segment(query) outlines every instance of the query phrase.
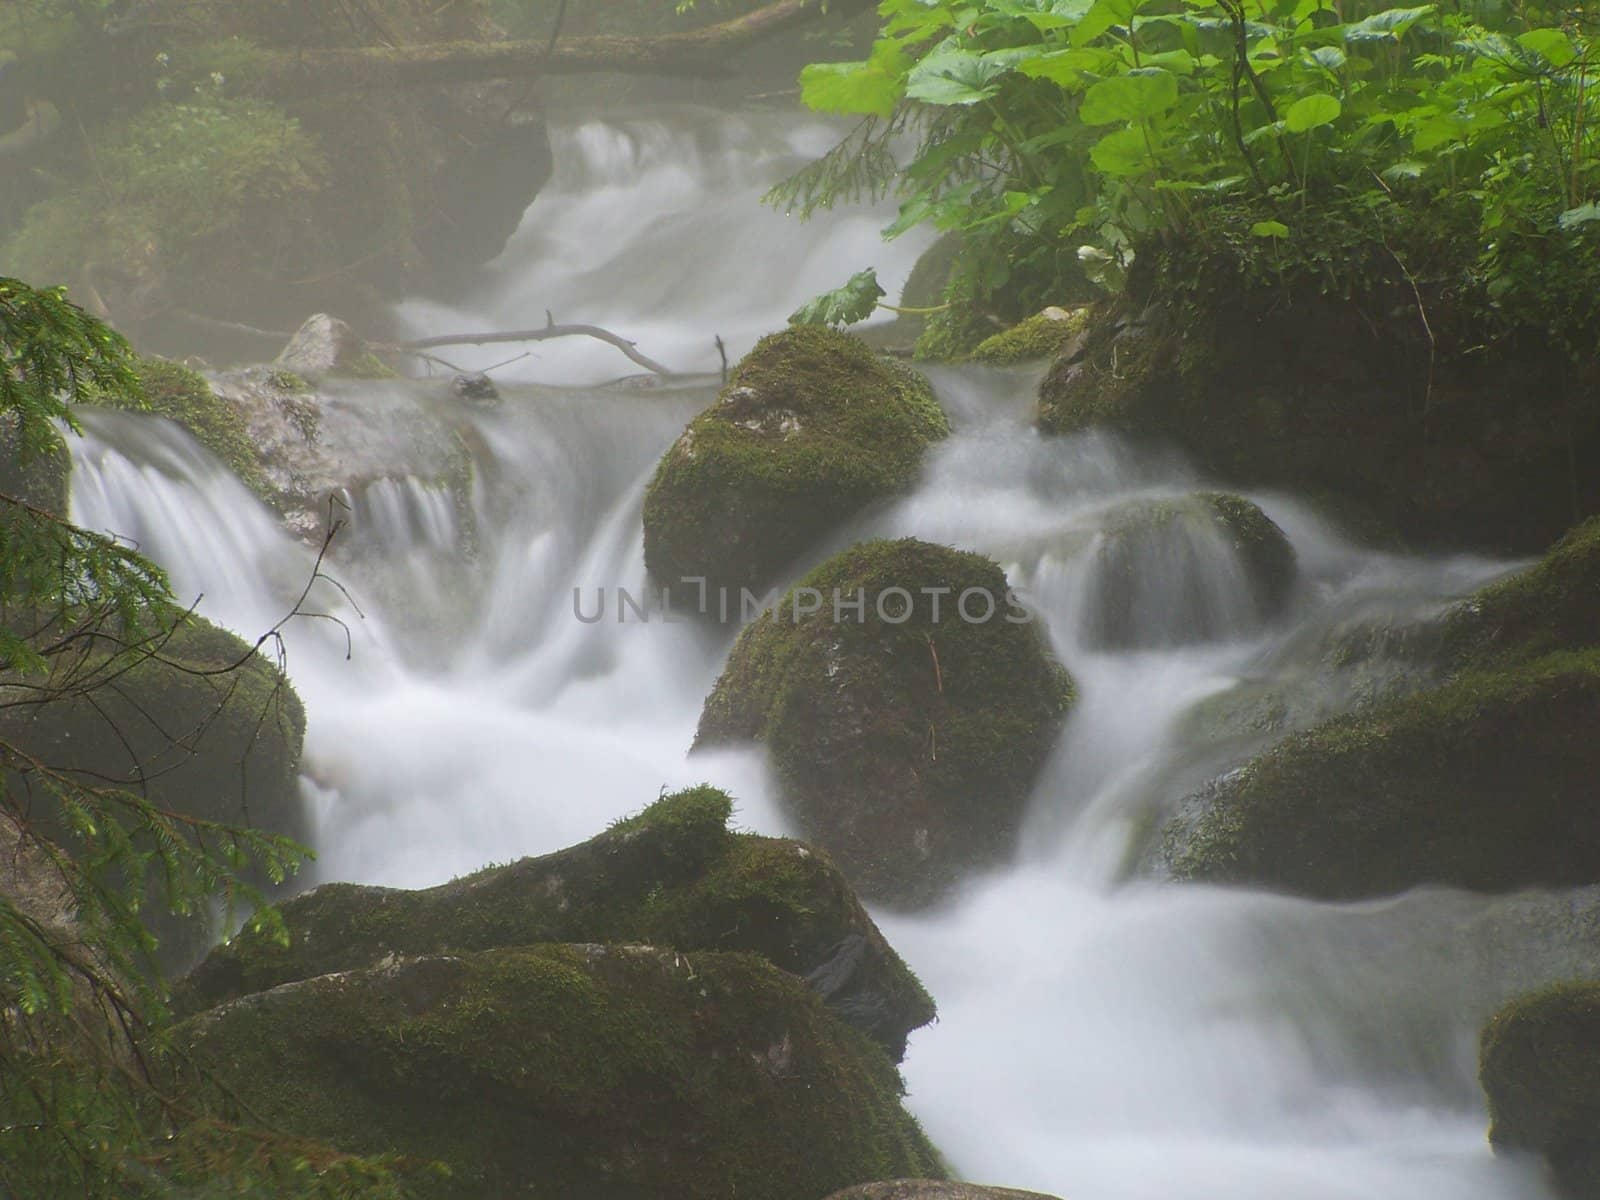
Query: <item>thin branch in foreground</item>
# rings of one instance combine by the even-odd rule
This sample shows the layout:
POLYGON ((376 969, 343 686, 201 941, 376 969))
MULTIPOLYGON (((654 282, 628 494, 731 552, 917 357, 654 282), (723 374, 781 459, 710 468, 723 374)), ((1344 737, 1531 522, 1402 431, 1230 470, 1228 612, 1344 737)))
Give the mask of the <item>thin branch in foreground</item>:
POLYGON ((469 333, 438 336, 391 344, 373 344, 376 349, 406 354, 419 354, 437 348, 458 345, 487 345, 538 341, 577 336, 590 337, 613 346, 638 365, 662 377, 674 377, 680 374, 645 355, 637 349, 636 343, 601 327, 587 324, 556 324, 553 315, 547 311, 547 324, 543 328, 516 331, 469 333))

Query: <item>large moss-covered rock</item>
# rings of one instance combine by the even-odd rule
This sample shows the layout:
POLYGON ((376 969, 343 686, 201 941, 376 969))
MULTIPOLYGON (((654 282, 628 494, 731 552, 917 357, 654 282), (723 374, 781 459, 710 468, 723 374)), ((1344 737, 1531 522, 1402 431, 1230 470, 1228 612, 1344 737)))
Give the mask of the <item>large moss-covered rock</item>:
POLYGON ((764 739, 778 772, 784 802, 808 838, 827 850, 867 898, 899 905, 923 905, 944 894, 966 874, 1001 861, 1012 851, 1029 791, 1073 698, 1072 682, 1021 609, 1010 605, 1006 576, 993 562, 980 556, 910 540, 862 543, 813 570, 770 611, 742 633, 702 713, 696 747, 747 739, 764 739))
MULTIPOLYGON (((1600 511, 1600 368, 1591 327, 1585 352, 1575 356, 1541 325, 1537 306, 1481 294, 1486 276, 1474 259, 1475 236, 1442 212, 1420 217, 1414 229, 1376 229, 1369 215, 1321 222, 1317 237, 1273 254, 1248 233, 1249 218, 1141 248, 1123 296, 1096 306, 1083 339, 1070 343, 1040 387, 1040 425, 1061 434, 1096 426, 1179 445, 1208 475, 1235 485, 1289 487, 1358 503, 1391 523, 1410 541, 1525 551, 1547 546, 1577 516, 1600 511)), ((1544 300, 1566 295, 1564 315, 1595 321, 1593 252, 1586 249, 1556 273, 1528 270, 1527 277, 1549 281, 1544 300)))
POLYGON ((1336 720, 1291 738, 1215 784, 1201 800, 1202 814, 1173 828, 1173 868, 1180 877, 1260 885, 1334 900, 1383 895, 1426 882, 1486 890, 1600 882, 1600 745, 1593 736, 1600 718, 1600 650, 1553 655, 1511 669, 1465 673, 1444 687, 1336 720))
POLYGON ((283 1132, 325 1140, 346 1151, 391 1152, 444 1163, 451 1174, 419 1177, 415 1194, 433 1200, 513 1195, 664 1200, 809 1200, 861 1181, 942 1172, 936 1154, 900 1104, 901 1080, 887 1056, 840 1020, 800 980, 755 955, 599 945, 532 945, 445 956, 407 958, 285 985, 212 1009, 178 1026, 175 1041, 256 1118, 283 1132))
POLYGON ((691 592, 683 580, 704 578, 710 590, 727 589, 731 611, 738 611, 741 588, 759 592, 775 582, 783 568, 868 503, 908 490, 915 479, 928 445, 948 434, 948 425, 926 382, 909 369, 874 355, 858 338, 823 327, 797 326, 763 339, 738 367, 715 405, 694 419, 661 462, 644 501, 645 558, 651 573, 664 585, 691 592))
POLYGON ((178 1004, 191 1012, 293 981, 373 965, 393 956, 433 955, 548 942, 643 942, 686 952, 750 952, 809 982, 839 1015, 900 1058, 909 1032, 933 1020, 933 1002, 884 939, 828 858, 793 841, 732 833, 726 828, 732 805, 725 793, 704 786, 671 795, 581 846, 478 873, 432 889, 415 891, 330 883, 286 902, 280 909, 290 938, 287 946, 249 932, 218 948, 178 987, 178 1004))
POLYGON ((1248 633, 1283 610, 1295 581, 1296 555, 1283 531, 1253 502, 1224 493, 1198 493, 1187 497, 1133 502, 1114 511, 1103 523, 1085 598, 1085 635, 1090 644, 1112 647, 1202 641, 1248 633))
POLYGON ((1490 1139, 1497 1151, 1537 1155, 1545 1158, 1562 1193, 1576 1200, 1600 1198, 1600 983, 1565 985, 1519 999, 1498 1013, 1482 1032, 1479 1077, 1487 1096, 1491 1120, 1490 1139))

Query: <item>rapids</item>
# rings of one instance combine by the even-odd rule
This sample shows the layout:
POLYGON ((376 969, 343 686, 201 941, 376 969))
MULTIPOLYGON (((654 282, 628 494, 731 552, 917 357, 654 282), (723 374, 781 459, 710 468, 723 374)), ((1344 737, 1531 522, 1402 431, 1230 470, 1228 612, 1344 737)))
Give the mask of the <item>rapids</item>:
MULTIPOLYGON (((1031 429, 1029 375, 952 367, 930 373, 955 427, 912 496, 868 514, 836 540, 910 534, 994 555, 1028 594, 1082 695, 1036 791, 1020 859, 931 915, 876 914, 940 1003, 941 1021, 914 1035, 905 1068, 910 1106, 962 1176, 1084 1200, 1530 1200, 1545 1195, 1533 1175, 1491 1158, 1474 1070, 1477 1029, 1499 1001, 1540 981, 1578 971, 1592 898, 1581 893, 1482 898, 1437 889, 1346 907, 1159 882, 1141 867, 1156 817, 1241 751, 1189 717, 1198 703, 1243 681, 1286 680, 1326 712, 1350 701, 1333 684, 1308 682, 1304 647, 1354 613, 1396 620, 1430 613, 1514 564, 1392 555, 1356 547, 1288 496, 1254 496, 1295 543, 1302 574, 1288 615, 1267 624, 1253 618, 1229 544, 1199 531, 1149 568, 1159 584, 1190 573, 1232 638, 1113 652, 1086 643, 1083 607, 1099 520, 1121 502, 1186 493, 1205 484, 1175 455, 1094 435, 1046 440, 1031 429)), ((701 703, 727 650, 727 638, 686 623, 575 619, 573 589, 643 589, 640 501, 655 460, 716 390, 712 376, 650 388, 606 384, 633 368, 608 346, 579 339, 548 344, 498 373, 506 403, 467 414, 475 432, 472 558, 449 499, 416 479, 366 488, 326 568, 350 594, 318 583, 312 606, 338 620, 298 619, 286 627, 287 667, 310 712, 305 788, 318 827, 314 877, 414 886, 581 840, 675 786, 710 778, 739 798, 739 822, 761 832, 787 832, 758 752, 686 758, 701 703)), ((686 370, 716 371, 718 333, 734 359, 806 298, 873 264, 893 293, 927 241, 879 242, 884 210, 838 211, 803 225, 756 203, 765 187, 828 144, 832 130, 806 117, 688 111, 586 122, 557 132, 558 176, 465 305, 409 298, 401 316, 425 332, 589 320, 627 334, 648 354, 686 370)), ((174 425, 96 411, 75 451, 74 518, 131 539, 169 570, 181 597, 252 640, 286 614, 313 569, 314 554, 174 425)), ((439 384, 342 384, 334 399, 377 423, 448 400, 439 384)), ((509 357, 503 349, 452 355, 480 368, 509 357)), ((1182 612, 1139 618, 1182 625, 1182 612)))

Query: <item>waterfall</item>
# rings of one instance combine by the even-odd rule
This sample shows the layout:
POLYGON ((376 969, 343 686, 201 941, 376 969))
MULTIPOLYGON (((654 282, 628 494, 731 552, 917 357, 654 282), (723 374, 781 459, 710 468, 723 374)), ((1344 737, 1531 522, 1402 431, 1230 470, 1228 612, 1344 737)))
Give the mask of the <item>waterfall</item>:
MULTIPOLYGON (((1140 607, 1134 620, 1164 631, 1130 646, 1105 646, 1086 621, 1108 519, 1130 504, 1185 498, 1209 484, 1174 455, 1096 434, 1044 439, 1031 426, 1031 375, 972 367, 930 372, 954 428, 910 496, 864 515, 818 554, 867 536, 914 536, 992 555, 1026 594, 1082 694, 1036 788, 1019 857, 930 914, 877 914, 886 932, 940 1001, 940 1023, 914 1034, 906 1067, 910 1106, 962 1175, 1084 1200, 1523 1200, 1544 1195, 1531 1173, 1491 1158, 1474 1073, 1477 1029, 1516 990, 1578 970, 1583 948, 1563 917, 1592 897, 1554 892, 1490 898, 1431 888, 1379 903, 1340 905, 1153 881, 1138 868, 1156 823, 1184 793, 1252 748, 1196 719, 1207 701, 1237 688, 1287 681, 1313 715, 1351 703, 1334 683, 1307 684, 1306 655, 1350 613, 1402 621, 1435 612, 1508 568, 1472 557, 1410 557, 1360 548, 1288 496, 1250 496, 1289 535, 1299 572, 1282 612, 1261 612, 1230 542, 1187 524, 1144 566, 1196 595, 1204 613, 1140 607)), ((788 833, 759 750, 686 758, 701 704, 728 650, 729 636, 684 623, 576 619, 573 590, 645 589, 639 507, 655 461, 716 388, 705 380, 647 388, 605 385, 631 368, 607 345, 551 342, 501 373, 503 405, 466 411, 474 483, 467 517, 427 479, 379 480, 352 497, 349 528, 309 601, 322 614, 287 626, 288 669, 309 710, 305 789, 317 823, 315 876, 413 887, 582 840, 668 788, 709 779, 737 796, 739 825, 788 833)), ((715 335, 739 355, 810 295, 873 263, 892 289, 925 243, 879 244, 884 209, 840 210, 803 225, 755 203, 764 188, 826 143, 831 131, 806 117, 685 112, 590 122, 558 132, 558 177, 469 303, 407 300, 401 316, 420 330, 529 326, 556 319, 602 323, 683 370, 716 371, 715 335)), ((316 556, 178 428, 159 420, 95 412, 75 447, 74 518, 135 540, 206 615, 252 639, 292 609, 316 556)), ((440 404, 444 383, 350 385, 354 403, 400 392, 405 403, 440 404)), ((469 366, 488 366, 506 354, 466 352, 469 366)))

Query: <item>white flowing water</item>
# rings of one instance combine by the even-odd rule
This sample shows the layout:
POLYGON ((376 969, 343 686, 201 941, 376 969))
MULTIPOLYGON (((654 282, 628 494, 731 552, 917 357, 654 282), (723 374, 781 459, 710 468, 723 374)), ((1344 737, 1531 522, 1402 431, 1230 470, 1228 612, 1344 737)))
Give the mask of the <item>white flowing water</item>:
MULTIPOLYGON (((1393 621, 1428 614, 1506 568, 1486 560, 1398 557, 1357 548, 1285 496, 1255 497, 1292 537, 1301 573, 1289 612, 1270 624, 1256 618, 1228 543, 1192 528, 1151 568, 1198 589, 1230 638, 1182 645, 1169 612, 1145 649, 1096 649, 1084 610, 1105 515, 1132 500, 1183 495, 1205 484, 1176 457, 1097 436, 1043 439, 1030 427, 1031 377, 953 368, 933 375, 956 429, 910 497, 865 516, 835 540, 909 534, 994 555, 1029 596, 1082 695, 1037 787, 1019 859, 932 914, 878 914, 886 931, 938 998, 940 1022, 914 1035, 905 1068, 911 1108, 963 1176, 1088 1200, 1533 1200, 1546 1195, 1533 1173, 1492 1159, 1474 1075, 1476 1032, 1498 1002, 1540 981, 1580 971, 1593 898, 1583 893, 1486 898, 1430 889, 1380 903, 1339 906, 1153 881, 1133 866, 1161 812, 1249 748, 1194 718, 1195 705, 1238 685, 1290 688, 1301 711, 1332 711, 1350 699, 1336 680, 1308 672, 1301 648, 1356 615, 1393 621)), ((455 409, 476 436, 472 551, 449 497, 416 479, 367 487, 328 568, 354 600, 318 583, 311 606, 340 620, 298 619, 287 627, 289 670, 310 711, 306 790, 318 823, 316 876, 413 886, 584 839, 669 788, 709 778, 736 794, 743 825, 785 833, 759 751, 686 757, 701 704, 729 641, 694 624, 616 620, 615 588, 644 591, 639 506, 653 463, 715 389, 711 382, 647 389, 598 385, 630 368, 606 345, 551 343, 510 369, 499 409, 455 409), (600 587, 613 596, 600 623, 574 617, 574 588, 592 613, 600 587)), ((588 123, 559 134, 559 173, 467 310, 409 301, 404 316, 429 331, 588 320, 624 331, 648 353, 682 368, 715 369, 714 333, 738 356, 810 295, 873 263, 892 288, 922 245, 880 245, 884 212, 835 213, 803 226, 755 204, 762 188, 827 143, 830 131, 792 116, 686 113, 588 123)), ((315 559, 253 497, 175 428, 153 420, 95 413, 78 452, 73 501, 78 520, 135 539, 207 615, 253 638, 291 608, 315 559)), ((442 385, 351 385, 340 398, 376 422, 447 404, 442 385)))

